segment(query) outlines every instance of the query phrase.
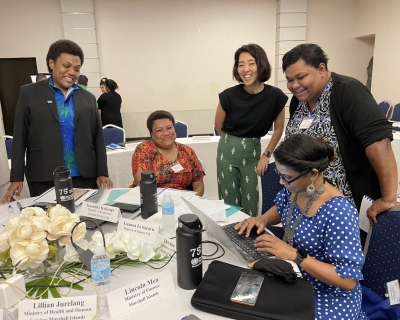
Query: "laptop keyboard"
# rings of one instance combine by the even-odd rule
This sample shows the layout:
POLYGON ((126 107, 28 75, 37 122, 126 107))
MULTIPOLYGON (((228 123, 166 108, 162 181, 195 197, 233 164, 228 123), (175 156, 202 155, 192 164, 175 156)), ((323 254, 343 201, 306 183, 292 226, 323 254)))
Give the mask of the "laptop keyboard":
POLYGON ((248 238, 244 235, 239 235, 237 231, 233 227, 237 224, 235 223, 230 225, 222 226, 222 228, 231 241, 236 245, 237 249, 246 255, 252 257, 253 261, 264 258, 271 257, 272 255, 268 253, 260 252, 257 251, 254 245, 254 240, 259 236, 256 232, 256 229, 253 229, 248 238))

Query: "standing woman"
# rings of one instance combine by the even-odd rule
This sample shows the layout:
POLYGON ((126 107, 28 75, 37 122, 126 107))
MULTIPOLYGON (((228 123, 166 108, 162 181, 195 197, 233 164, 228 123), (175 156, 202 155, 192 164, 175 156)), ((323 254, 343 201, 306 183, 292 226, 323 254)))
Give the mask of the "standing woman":
POLYGON ((320 137, 335 147, 337 155, 323 173, 327 179, 359 208, 364 195, 368 195, 375 201, 367 211, 367 215, 371 223, 376 223, 376 216, 397 203, 396 199, 398 182, 397 167, 391 144, 393 138, 391 125, 379 109, 375 100, 366 87, 356 79, 335 73, 327 69, 328 59, 324 51, 316 44, 299 44, 284 55, 282 61, 282 68, 287 80, 287 87, 294 94, 290 104, 290 119, 286 127, 285 140, 293 134, 302 133, 316 137, 320 137))
POLYGON ((105 91, 99 98, 97 102, 98 102, 98 109, 100 110, 101 114, 102 125, 104 126, 110 124, 123 128, 122 121, 121 112, 120 112, 122 101, 121 96, 115 91, 118 87, 117 83, 111 79, 103 78, 104 81, 105 91))
POLYGON ((105 85, 107 78, 102 78, 100 82, 100 89, 102 93, 105 93, 106 91, 106 85, 105 85))
POLYGON ((266 172, 271 155, 282 135, 284 126, 284 106, 288 99, 286 95, 279 89, 263 83, 271 77, 271 67, 266 54, 261 46, 254 44, 244 45, 236 51, 234 57, 233 78, 238 81, 239 85, 229 88, 219 94, 219 101, 215 118, 215 127, 221 137, 219 143, 217 153, 217 177, 219 198, 230 204, 241 206, 244 212, 252 216, 257 216, 259 199, 257 174, 261 176, 266 172), (274 123, 274 129, 273 134, 267 148, 261 153, 260 138, 265 135, 274 123))

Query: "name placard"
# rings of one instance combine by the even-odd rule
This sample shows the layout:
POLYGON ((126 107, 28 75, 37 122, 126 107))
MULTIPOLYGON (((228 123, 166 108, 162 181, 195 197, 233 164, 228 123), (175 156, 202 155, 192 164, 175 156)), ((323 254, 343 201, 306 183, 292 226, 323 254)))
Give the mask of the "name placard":
POLYGON ((118 223, 117 230, 120 231, 128 231, 135 234, 138 237, 146 241, 150 242, 154 242, 158 233, 159 229, 159 226, 155 224, 150 223, 141 221, 134 221, 129 219, 121 218, 120 218, 118 223))
POLYGON ((133 283, 129 285, 111 292, 107 294, 107 299, 111 318, 112 318, 129 311, 136 307, 160 297, 176 289, 173 280, 170 268, 163 271, 139 281, 133 283))
POLYGON ((81 296, 79 297, 73 297, 42 300, 23 300, 19 302, 18 320, 53 320, 57 319, 64 320, 81 320, 85 319, 89 320, 93 319, 97 311, 97 296, 81 296))
POLYGON ((192 141, 209 141, 211 140, 211 136, 193 136, 192 139, 192 141))
POLYGON ((87 202, 84 201, 79 215, 89 217, 102 220, 116 223, 117 221, 118 223, 118 218, 120 213, 120 209, 116 207, 105 205, 98 204, 87 202))
MULTIPOLYGON (((176 243, 175 239, 170 239, 160 234, 157 234, 155 242, 156 245, 160 245, 160 247, 158 251, 160 253, 163 255, 167 255, 172 256, 176 251, 176 243)), ((174 259, 176 259, 176 253, 173 258, 174 259)))
POLYGON ((12 320, 8 315, 6 311, 4 309, 0 309, 0 320, 12 320))

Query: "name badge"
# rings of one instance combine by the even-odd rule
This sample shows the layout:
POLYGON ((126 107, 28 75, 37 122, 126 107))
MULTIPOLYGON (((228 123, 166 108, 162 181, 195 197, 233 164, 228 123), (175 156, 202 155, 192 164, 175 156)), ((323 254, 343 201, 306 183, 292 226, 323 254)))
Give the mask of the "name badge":
POLYGON ((178 163, 170 168, 176 173, 182 171, 184 169, 180 163, 178 163))
POLYGON ((311 125, 314 119, 315 118, 306 118, 304 119, 303 119, 301 123, 299 128, 302 129, 308 129, 311 125))
POLYGON ((398 280, 394 280, 387 283, 386 284, 387 293, 386 295, 389 301, 389 304, 392 305, 400 304, 400 289, 399 282, 398 280))

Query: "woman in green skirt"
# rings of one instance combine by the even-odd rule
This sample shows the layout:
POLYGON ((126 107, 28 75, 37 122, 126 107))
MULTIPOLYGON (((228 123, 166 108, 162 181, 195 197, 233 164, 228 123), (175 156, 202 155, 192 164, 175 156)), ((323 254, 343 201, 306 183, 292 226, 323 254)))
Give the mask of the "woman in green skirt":
POLYGON ((243 207, 243 211, 251 216, 258 216, 259 199, 257 174, 261 176, 266 172, 271 154, 280 140, 284 127, 284 107, 288 99, 286 95, 279 89, 264 83, 271 77, 271 67, 266 54, 262 47, 253 43, 243 46, 236 51, 234 57, 233 78, 238 81, 239 85, 229 88, 219 94, 219 101, 215 118, 215 127, 221 137, 219 143, 217 153, 217 177, 219 198, 223 199, 225 203, 243 207), (265 135, 274 124, 274 130, 267 148, 262 153, 260 138, 265 135))

